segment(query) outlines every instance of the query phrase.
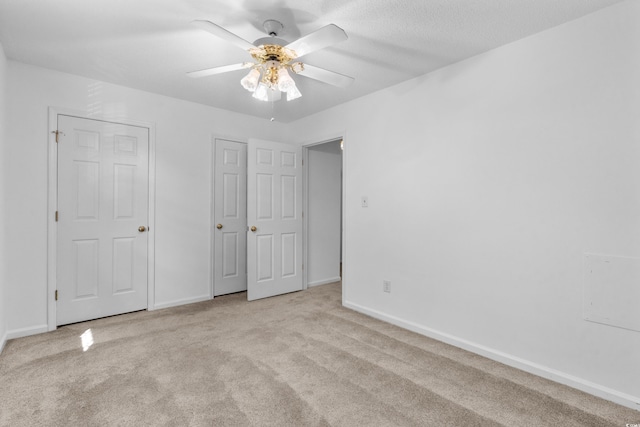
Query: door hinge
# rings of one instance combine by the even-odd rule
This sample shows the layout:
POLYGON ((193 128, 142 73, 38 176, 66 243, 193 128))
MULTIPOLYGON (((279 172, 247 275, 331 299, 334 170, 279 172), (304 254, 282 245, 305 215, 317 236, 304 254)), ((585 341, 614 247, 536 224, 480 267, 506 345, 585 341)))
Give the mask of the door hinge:
POLYGON ((59 215, 58 211, 55 211, 55 222, 58 222, 59 216, 59 215))
POLYGON ((63 132, 56 130, 54 131, 51 132, 51 133, 56 135, 55 138, 55 142, 58 143, 59 141, 59 136, 60 134, 65 135, 63 132))
POLYGON ((59 300, 58 299, 58 290, 55 290, 55 301, 59 300))

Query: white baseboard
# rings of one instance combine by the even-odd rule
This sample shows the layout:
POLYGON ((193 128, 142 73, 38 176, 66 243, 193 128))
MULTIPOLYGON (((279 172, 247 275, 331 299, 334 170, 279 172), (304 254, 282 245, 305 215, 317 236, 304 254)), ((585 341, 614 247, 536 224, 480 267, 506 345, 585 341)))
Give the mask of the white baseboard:
POLYGON ((555 370, 521 358, 445 333, 425 327, 421 325, 349 302, 345 301, 344 306, 358 312, 417 333, 480 355, 518 369, 585 392, 635 410, 640 410, 640 397, 627 394, 560 371, 555 370))
POLYGON ((341 281, 341 277, 337 276, 332 278, 314 281, 315 282, 309 282, 307 286, 310 287, 318 286, 333 283, 340 281, 341 281))
POLYGON ((49 331, 47 323, 45 324, 36 326, 17 329, 13 330, 9 330, 6 335, 6 340, 14 339, 47 332, 49 331))
POLYGON ((182 305, 211 300, 210 295, 206 295, 193 298, 188 298, 177 300, 165 302, 158 303, 154 304, 153 309, 148 309, 150 311, 168 308, 182 305))
POLYGON ((8 339, 8 335, 6 331, 0 339, 0 355, 4 349, 5 346, 8 339))

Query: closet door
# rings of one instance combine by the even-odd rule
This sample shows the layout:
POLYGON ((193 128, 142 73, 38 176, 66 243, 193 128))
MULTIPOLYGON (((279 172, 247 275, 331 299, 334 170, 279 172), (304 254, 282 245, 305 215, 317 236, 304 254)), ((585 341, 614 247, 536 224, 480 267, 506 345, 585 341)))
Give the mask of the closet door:
POLYGON ((301 148, 293 145, 259 140, 249 140, 248 149, 247 220, 248 299, 252 300, 302 290, 303 282, 302 267, 302 167, 301 148))

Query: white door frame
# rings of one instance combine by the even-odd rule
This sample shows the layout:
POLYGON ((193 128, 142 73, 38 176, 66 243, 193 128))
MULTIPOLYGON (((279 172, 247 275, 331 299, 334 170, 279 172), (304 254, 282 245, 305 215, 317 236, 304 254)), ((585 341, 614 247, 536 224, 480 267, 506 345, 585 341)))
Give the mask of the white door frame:
MULTIPOLYGON (((303 260, 304 264, 303 277, 303 290, 308 289, 308 285, 307 266, 309 265, 308 254, 308 235, 309 189, 309 149, 315 146, 336 141, 340 139, 346 141, 345 131, 334 135, 327 136, 319 141, 317 139, 313 142, 307 142, 302 144, 303 162, 303 239, 303 260)), ((342 274, 342 299, 343 305, 346 300, 346 288, 345 271, 344 267, 347 265, 345 261, 346 257, 346 233, 345 210, 346 188, 346 166, 347 144, 345 141, 343 145, 342 162, 342 189, 341 214, 342 234, 341 247, 343 269, 342 274)))
POLYGON ((48 190, 47 215, 47 325, 48 331, 56 330, 56 310, 55 291, 57 287, 57 227, 55 219, 55 214, 58 204, 57 195, 58 191, 57 180, 58 165, 57 158, 58 151, 56 142, 57 118, 59 114, 68 115, 80 118, 106 121, 147 128, 149 132, 149 174, 148 178, 149 192, 149 220, 147 276, 147 310, 153 310, 155 298, 155 162, 155 124, 151 123, 132 120, 128 118, 101 116, 89 116, 85 113, 69 109, 57 107, 49 107, 48 122, 48 136, 47 140, 48 152, 48 180, 47 184, 48 190))

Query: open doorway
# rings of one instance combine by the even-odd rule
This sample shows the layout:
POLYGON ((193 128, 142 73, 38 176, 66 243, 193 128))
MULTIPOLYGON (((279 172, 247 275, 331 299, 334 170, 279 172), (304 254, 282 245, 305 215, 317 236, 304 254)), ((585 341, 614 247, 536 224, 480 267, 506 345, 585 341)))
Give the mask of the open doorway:
POLYGON ((305 230, 305 280, 306 288, 340 281, 342 274, 342 182, 343 178, 342 169, 343 160, 342 143, 342 138, 333 140, 305 147, 305 214, 304 218, 305 230))

